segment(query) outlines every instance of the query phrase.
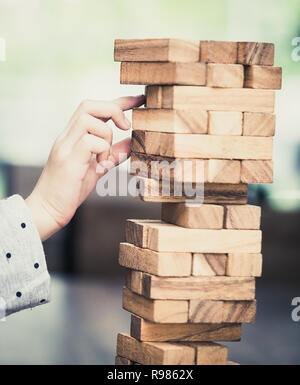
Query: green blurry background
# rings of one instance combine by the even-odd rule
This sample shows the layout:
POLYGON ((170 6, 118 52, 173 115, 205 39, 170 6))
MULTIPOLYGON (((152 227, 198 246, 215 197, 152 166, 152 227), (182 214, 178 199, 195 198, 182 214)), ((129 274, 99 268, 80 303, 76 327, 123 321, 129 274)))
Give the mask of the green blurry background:
MULTIPOLYGON (((276 46, 275 65, 283 66, 283 89, 276 94, 277 131, 275 141, 275 178, 273 186, 253 186, 249 196, 250 202, 263 204, 264 256, 264 276, 258 283, 257 297, 261 305, 257 325, 245 327, 243 343, 230 344, 233 359, 242 363, 300 363, 300 353, 298 345, 300 326, 290 320, 290 301, 295 296, 300 296, 299 216, 300 198, 300 114, 299 110, 300 78, 300 61, 292 61, 292 39, 300 35, 300 0, 294 0, 183 0, 153 0, 146 2, 133 0, 0 0, 0 37, 6 40, 6 61, 0 62, 0 191, 2 197, 18 192, 26 196, 32 189, 56 137, 63 128, 80 101, 85 98, 109 99, 122 95, 133 95, 143 92, 143 86, 119 86, 119 63, 113 63, 113 43, 116 38, 174 37, 195 39, 274 42, 276 46)), ((79 210, 70 226, 45 244, 48 264, 53 276, 53 302, 49 306, 12 316, 4 323, 0 323, 0 363, 112 363, 116 332, 128 329, 128 315, 121 310, 122 273, 117 263, 118 245, 124 238, 124 220, 131 217, 159 217, 160 205, 143 204, 129 197, 100 198, 94 193, 79 210)), ((114 140, 120 140, 125 134, 116 131, 114 140)), ((119 172, 127 172, 125 164, 119 172)))

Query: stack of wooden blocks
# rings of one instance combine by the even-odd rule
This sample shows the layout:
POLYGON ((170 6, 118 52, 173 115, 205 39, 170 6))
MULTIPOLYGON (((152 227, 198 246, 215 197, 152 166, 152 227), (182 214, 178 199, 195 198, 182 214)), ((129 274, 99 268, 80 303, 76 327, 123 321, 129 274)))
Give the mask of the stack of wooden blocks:
MULTIPOLYGON (((274 45, 268 43, 200 41, 190 41, 171 39, 148 39, 144 40, 116 40, 115 45, 115 60, 121 62, 121 84, 146 84, 146 108, 134 109, 133 114, 132 160, 146 163, 146 171, 138 177, 138 184, 143 186, 140 200, 162 202, 161 220, 128 220, 126 224, 126 243, 120 243, 119 263, 127 269, 126 286, 123 290, 123 308, 132 313, 130 335, 118 334, 116 363, 125 365, 136 364, 178 365, 235 364, 228 360, 228 349, 218 341, 238 341, 241 337, 241 323, 254 323, 256 314, 255 277, 261 276, 262 267, 260 219, 261 207, 247 204, 247 188, 249 183, 271 183, 273 176, 272 147, 275 129, 274 102, 274 89, 281 89, 281 67, 274 67, 274 45), (164 195, 162 189, 163 173, 154 171, 154 161, 189 161, 192 168, 196 160, 203 160, 204 204, 193 204, 193 198, 185 196, 164 195), (153 188, 159 194, 152 194, 153 188)), ((183 183, 187 180, 182 173, 172 173, 172 183, 183 183)), ((192 183, 198 182, 197 172, 191 171, 187 179, 192 183)), ((132 174, 138 171, 133 167, 132 174)))

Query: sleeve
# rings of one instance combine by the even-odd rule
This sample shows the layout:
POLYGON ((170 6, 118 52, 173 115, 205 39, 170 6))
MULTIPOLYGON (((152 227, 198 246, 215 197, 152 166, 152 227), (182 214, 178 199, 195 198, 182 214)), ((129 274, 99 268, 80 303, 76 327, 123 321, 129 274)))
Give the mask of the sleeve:
POLYGON ((18 195, 14 195, 6 199, 0 201, 0 319, 11 314, 27 308, 32 308, 38 305, 46 303, 50 301, 50 277, 48 272, 43 248, 38 231, 35 225, 29 209, 22 197, 18 195))

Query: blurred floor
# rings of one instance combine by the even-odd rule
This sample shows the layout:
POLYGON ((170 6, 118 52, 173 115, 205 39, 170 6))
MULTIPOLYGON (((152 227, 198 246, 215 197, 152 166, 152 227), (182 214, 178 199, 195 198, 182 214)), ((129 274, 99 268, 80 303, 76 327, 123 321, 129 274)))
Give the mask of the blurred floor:
MULTIPOLYGON (((117 332, 129 330, 129 314, 121 309, 121 296, 122 280, 116 278, 92 280, 74 278, 70 279, 63 276, 54 276, 52 280, 52 303, 32 310, 21 312, 10 317, 4 322, 0 322, 0 364, 113 364, 117 332)), ((264 286, 262 281, 258 281, 257 295, 259 306, 257 324, 243 326, 243 338, 241 342, 228 343, 230 359, 245 364, 300 364, 300 322, 296 323, 291 320, 291 302, 292 298, 300 295, 300 287, 284 287, 280 289, 270 285, 264 286)))

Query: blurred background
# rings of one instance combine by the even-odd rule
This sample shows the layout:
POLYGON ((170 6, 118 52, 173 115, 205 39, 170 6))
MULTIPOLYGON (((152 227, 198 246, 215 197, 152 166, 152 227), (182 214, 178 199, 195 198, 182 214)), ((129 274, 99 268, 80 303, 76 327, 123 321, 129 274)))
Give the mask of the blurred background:
MULTIPOLYGON (((300 324, 291 320, 292 299, 300 296, 300 112, 299 104, 300 76, 300 58, 293 50, 292 40, 300 35, 300 0, 209 0, 153 0, 146 2, 133 0, 0 0, 0 41, 5 39, 5 60, 0 62, 0 198, 17 192, 25 197, 31 192, 46 160, 53 143, 82 99, 111 99, 119 96, 140 94, 145 90, 138 86, 119 86, 119 63, 113 63, 113 47, 115 38, 177 37, 207 40, 258 41, 274 42, 276 47, 275 65, 283 66, 283 89, 276 94, 275 180, 272 186, 252 186, 249 195, 250 202, 263 205, 262 221, 264 265, 263 276, 257 283, 258 315, 256 324, 243 326, 243 341, 230 344, 230 359, 245 364, 300 364, 300 324)), ((129 330, 129 314, 121 309, 122 270, 117 264, 119 243, 124 240, 125 218, 159 218, 161 205, 142 203, 131 197, 99 197, 95 192, 80 208, 69 226, 44 244, 53 287, 52 304, 13 315, 0 324, 0 364, 111 364, 114 360, 117 332, 129 330)), ((125 134, 115 130, 115 141, 122 139, 125 134)), ((127 163, 118 171, 127 174, 127 163)))

